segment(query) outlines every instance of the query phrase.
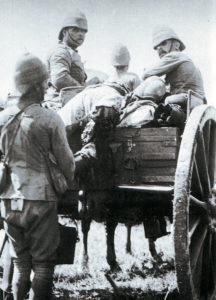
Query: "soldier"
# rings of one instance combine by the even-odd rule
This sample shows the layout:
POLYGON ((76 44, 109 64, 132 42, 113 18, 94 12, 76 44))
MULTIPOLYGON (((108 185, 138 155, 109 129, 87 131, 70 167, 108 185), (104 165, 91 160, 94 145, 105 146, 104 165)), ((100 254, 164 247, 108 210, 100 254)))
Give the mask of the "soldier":
POLYGON ((128 72, 130 60, 130 54, 126 46, 122 44, 117 44, 113 49, 111 57, 111 63, 114 68, 114 72, 113 73, 107 80, 109 82, 116 82, 122 84, 127 84, 128 88, 132 91, 133 90, 140 84, 140 80, 138 76, 134 73, 130 72, 128 72))
POLYGON ((85 83, 87 78, 82 61, 77 49, 82 45, 85 39, 86 34, 88 30, 88 26, 86 16, 82 12, 78 10, 74 10, 67 15, 64 20, 59 32, 58 38, 59 42, 51 51, 48 56, 48 68, 50 76, 49 84, 52 88, 53 92, 60 92, 60 90, 65 88, 72 87, 75 93, 79 92, 87 85, 99 83, 99 81, 97 77, 92 78, 89 82, 85 83))
POLYGON ((59 243, 59 234, 57 214, 57 203, 58 197, 51 182, 47 159, 41 148, 47 153, 52 152, 60 170, 67 180, 68 186, 72 185, 75 167, 74 158, 67 141, 64 124, 61 119, 54 111, 41 107, 40 103, 43 99, 47 84, 48 73, 44 64, 36 57, 28 53, 20 58, 16 65, 14 76, 14 80, 17 90, 21 93, 17 104, 9 107, 0 113, 1 139, 1 150, 4 155, 10 150, 7 161, 9 172, 8 184, 0 195, 1 203, 1 216, 4 222, 4 227, 9 241, 10 253, 13 259, 14 273, 12 284, 14 300, 23 300, 30 289, 29 300, 40 300, 51 299, 52 285, 52 279, 57 248, 59 243), (35 271, 32 282, 30 278, 31 270, 35 271))
POLYGON ((153 35, 153 47, 157 52, 161 60, 155 65, 151 68, 145 70, 142 79, 144 80, 149 77, 154 75, 159 76, 166 75, 166 83, 170 85, 170 90, 171 96, 166 97, 165 104, 179 104, 184 110, 187 102, 187 96, 188 90, 192 90, 198 94, 199 94, 201 98, 205 96, 202 77, 200 72, 191 59, 187 55, 182 52, 185 48, 185 45, 172 29, 167 26, 159 26, 154 30, 153 35))

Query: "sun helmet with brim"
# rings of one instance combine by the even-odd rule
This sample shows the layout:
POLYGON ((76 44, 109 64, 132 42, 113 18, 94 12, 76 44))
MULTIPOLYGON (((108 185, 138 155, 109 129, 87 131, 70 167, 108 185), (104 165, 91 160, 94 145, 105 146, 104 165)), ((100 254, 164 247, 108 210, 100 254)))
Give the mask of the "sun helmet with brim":
POLYGON ((20 57, 17 62, 15 66, 14 77, 14 82, 16 87, 18 91, 22 94, 26 93, 30 88, 45 81, 48 77, 48 72, 45 64, 37 57, 32 54, 28 53, 26 53, 20 57))
POLYGON ((184 44, 174 31, 170 27, 166 26, 159 26, 154 29, 152 37, 153 41, 153 47, 155 50, 157 46, 166 40, 172 39, 177 40, 180 44, 180 49, 181 51, 185 49, 186 48, 184 44))
POLYGON ((88 27, 87 20, 85 14, 78 10, 77 10, 68 14, 63 21, 61 28, 59 32, 58 40, 62 40, 63 36, 63 30, 66 28, 71 27, 75 27, 88 31, 88 27))

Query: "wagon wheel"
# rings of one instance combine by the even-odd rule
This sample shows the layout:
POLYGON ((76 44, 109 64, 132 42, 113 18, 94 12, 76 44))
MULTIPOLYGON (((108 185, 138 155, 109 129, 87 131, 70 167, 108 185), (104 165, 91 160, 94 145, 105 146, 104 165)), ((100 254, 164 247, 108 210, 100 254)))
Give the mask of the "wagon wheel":
POLYGON ((186 124, 182 139, 178 160, 175 179, 173 212, 174 220, 174 236, 175 258, 176 270, 178 286, 182 299, 189 300, 196 300, 200 299, 205 300, 215 299, 216 293, 216 206, 213 187, 214 187, 215 160, 216 142, 216 110, 213 106, 201 105, 193 110, 186 124))

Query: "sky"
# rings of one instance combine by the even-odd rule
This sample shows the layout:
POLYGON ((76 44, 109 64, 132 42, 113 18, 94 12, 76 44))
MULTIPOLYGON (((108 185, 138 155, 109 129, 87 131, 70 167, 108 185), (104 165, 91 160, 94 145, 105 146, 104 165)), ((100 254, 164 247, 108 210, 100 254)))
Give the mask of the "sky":
POLYGON ((143 69, 158 61, 157 53, 152 48, 152 30, 156 26, 161 24, 171 26, 186 45, 185 53, 189 55, 200 70, 203 76, 205 89, 208 102, 216 105, 215 89, 216 81, 216 0, 0 0, 0 34, 1 38, 0 49, 0 97, 4 98, 12 89, 14 65, 19 56, 28 51, 38 56, 45 61, 48 53, 56 44, 59 31, 65 15, 75 7, 83 11, 87 17, 89 29, 85 41, 82 46, 78 49, 86 68, 96 69, 107 73, 111 73, 110 56, 112 49, 116 43, 124 43, 128 48, 131 56, 130 71, 134 72, 141 76, 143 69))

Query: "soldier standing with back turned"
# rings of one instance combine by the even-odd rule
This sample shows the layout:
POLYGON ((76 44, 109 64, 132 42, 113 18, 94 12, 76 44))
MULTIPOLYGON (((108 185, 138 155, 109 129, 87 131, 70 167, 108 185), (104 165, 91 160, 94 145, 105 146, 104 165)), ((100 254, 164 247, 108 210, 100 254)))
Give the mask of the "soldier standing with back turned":
POLYGON ((67 141, 64 124, 61 119, 56 113, 41 106, 46 89, 48 73, 44 64, 36 57, 28 53, 22 56, 18 61, 15 68, 14 77, 15 85, 21 96, 16 104, 9 107, 0 113, 1 139, 1 150, 4 155, 10 150, 7 161, 9 171, 8 176, 8 182, 0 196, 1 202, 1 216, 4 222, 4 227, 9 241, 10 253, 13 259, 14 271, 12 285, 14 300, 24 300, 28 292, 30 300, 51 300, 53 274, 57 248, 59 243, 59 234, 57 214, 57 205, 58 197, 51 181, 46 154, 52 152, 60 170, 67 180, 68 187, 72 186, 75 167, 74 158, 67 141), (34 275, 31 281, 30 275, 33 269, 34 275))

